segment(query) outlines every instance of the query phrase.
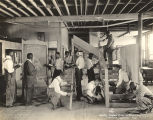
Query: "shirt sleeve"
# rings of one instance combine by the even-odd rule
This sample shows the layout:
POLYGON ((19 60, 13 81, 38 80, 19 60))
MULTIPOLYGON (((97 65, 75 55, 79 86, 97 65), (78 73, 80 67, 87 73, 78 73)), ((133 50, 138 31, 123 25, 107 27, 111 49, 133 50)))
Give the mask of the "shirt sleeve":
POLYGON ((4 70, 5 68, 8 72, 9 73, 13 73, 14 71, 13 65, 13 61, 11 60, 6 60, 4 63, 4 70))
POLYGON ((67 92, 65 92, 61 91, 59 83, 56 81, 54 83, 54 88, 55 92, 56 92, 64 96, 68 95, 67 94, 67 92))

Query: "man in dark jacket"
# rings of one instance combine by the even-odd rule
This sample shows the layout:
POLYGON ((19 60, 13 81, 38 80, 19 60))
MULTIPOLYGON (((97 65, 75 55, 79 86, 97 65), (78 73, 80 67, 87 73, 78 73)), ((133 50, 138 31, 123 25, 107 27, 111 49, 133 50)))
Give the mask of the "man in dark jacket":
POLYGON ((25 92, 25 96, 24 94, 25 100, 25 104, 28 105, 32 104, 32 101, 34 89, 34 82, 36 78, 36 69, 33 63, 32 62, 33 58, 33 54, 32 53, 28 53, 27 55, 27 59, 25 63, 24 64, 24 76, 23 83, 24 87, 23 85, 25 92))

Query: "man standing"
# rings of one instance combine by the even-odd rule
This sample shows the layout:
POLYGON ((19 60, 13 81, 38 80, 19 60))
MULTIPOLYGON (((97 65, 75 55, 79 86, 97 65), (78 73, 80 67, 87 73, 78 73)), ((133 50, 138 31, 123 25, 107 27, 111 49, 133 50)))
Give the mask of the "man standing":
POLYGON ((76 76, 76 86, 77 96, 77 100, 81 100, 80 99, 82 95, 82 91, 81 82, 83 74, 82 69, 83 69, 85 65, 83 56, 83 52, 82 51, 78 51, 80 52, 77 52, 77 55, 78 57, 76 61, 75 78, 76 76))
POLYGON ((95 64, 93 64, 92 57, 93 59, 93 54, 91 53, 90 52, 87 60, 87 71, 88 79, 88 83, 91 81, 95 80, 95 75, 94 70, 95 64))
POLYGON ((57 77, 57 74, 58 76, 60 72, 64 70, 63 69, 64 62, 60 56, 60 53, 58 52, 56 52, 56 57, 55 66, 55 70, 54 71, 52 80, 57 77))
POLYGON ((28 105, 32 104, 32 101, 34 89, 34 82, 36 78, 36 71, 35 67, 32 62, 33 58, 33 54, 32 53, 28 53, 27 55, 27 59, 25 63, 24 64, 24 77, 23 82, 24 82, 23 86, 24 85, 23 87, 25 88, 25 104, 28 105))
POLYGON ((6 52, 6 56, 4 62, 5 77, 6 83, 6 107, 12 107, 14 102, 15 102, 16 88, 15 71, 14 73, 15 69, 12 58, 13 54, 13 51, 11 49, 7 49, 6 52))
POLYGON ((113 59, 112 60, 112 55, 114 48, 113 49, 114 45, 114 40, 112 36, 112 34, 110 34, 110 31, 106 31, 106 36, 107 36, 106 40, 107 38, 107 43, 104 47, 104 57, 106 62, 107 60, 109 64, 109 67, 112 67, 112 63, 113 59), (107 59, 108 56, 108 60, 107 59), (106 58, 106 56, 107 56, 107 57, 106 58))

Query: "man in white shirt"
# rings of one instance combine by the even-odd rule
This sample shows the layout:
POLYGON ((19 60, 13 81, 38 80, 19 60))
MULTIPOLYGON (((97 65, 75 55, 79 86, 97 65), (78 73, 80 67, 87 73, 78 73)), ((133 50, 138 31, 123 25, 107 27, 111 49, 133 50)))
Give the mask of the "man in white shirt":
POLYGON ((102 100, 102 96, 103 98, 102 93, 101 86, 99 81, 97 80, 93 81, 91 81, 87 84, 86 89, 86 95, 85 95, 89 103, 93 103, 99 100, 102 100))
POLYGON ((83 74, 82 69, 83 69, 85 65, 83 56, 83 52, 82 51, 78 51, 80 52, 77 52, 77 55, 78 57, 76 61, 75 78, 76 76, 76 84, 77 98, 78 102, 79 101, 82 95, 82 89, 81 82, 83 74))
POLYGON ((54 71, 52 80, 57 77, 57 75, 61 72, 59 71, 63 71, 63 68, 64 62, 60 56, 60 53, 58 52, 56 52, 56 57, 55 66, 55 70, 54 71))
POLYGON ((66 83, 68 82, 64 82, 63 79, 64 76, 61 70, 57 75, 56 79, 55 77, 54 79, 50 85, 49 84, 49 89, 50 89, 48 93, 48 95, 50 99, 51 104, 53 105, 53 109, 57 108, 57 106, 62 107, 61 96, 61 95, 64 96, 70 96, 71 93, 69 93, 62 91, 60 87, 68 84, 66 83))
POLYGON ((11 49, 7 49, 6 51, 6 55, 5 59, 3 63, 5 72, 6 88, 6 107, 12 107, 14 102, 15 102, 16 89, 16 85, 15 74, 14 72, 15 70, 12 58, 13 54, 13 51, 11 49))
POLYGON ((124 93, 128 90, 129 82, 130 81, 127 73, 124 69, 121 68, 119 71, 119 77, 116 87, 116 94, 120 94, 124 93))

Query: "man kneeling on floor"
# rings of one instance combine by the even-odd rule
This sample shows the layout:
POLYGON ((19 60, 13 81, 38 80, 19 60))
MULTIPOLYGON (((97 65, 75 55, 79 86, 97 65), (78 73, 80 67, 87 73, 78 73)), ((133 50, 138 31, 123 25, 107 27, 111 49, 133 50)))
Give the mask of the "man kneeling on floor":
POLYGON ((92 81, 88 83, 86 88, 84 97, 86 98, 88 103, 97 103, 103 100, 104 100, 103 94, 102 87, 100 84, 99 80, 94 80, 96 81, 92 81))
POLYGON ((145 86, 143 84, 139 85, 133 82, 131 82, 130 85, 130 90, 133 91, 133 92, 136 97, 136 102, 138 106, 138 112, 141 113, 150 113, 152 111, 153 105, 153 93, 145 86))
POLYGON ((53 109, 57 108, 58 107, 62 107, 63 105, 61 99, 61 95, 64 96, 69 96, 72 94, 70 93, 66 93, 68 92, 61 91, 61 86, 67 85, 67 82, 64 82, 63 79, 64 75, 62 71, 60 71, 57 76, 58 77, 54 78, 52 82, 49 86, 49 91, 48 96, 53 107, 53 109))

